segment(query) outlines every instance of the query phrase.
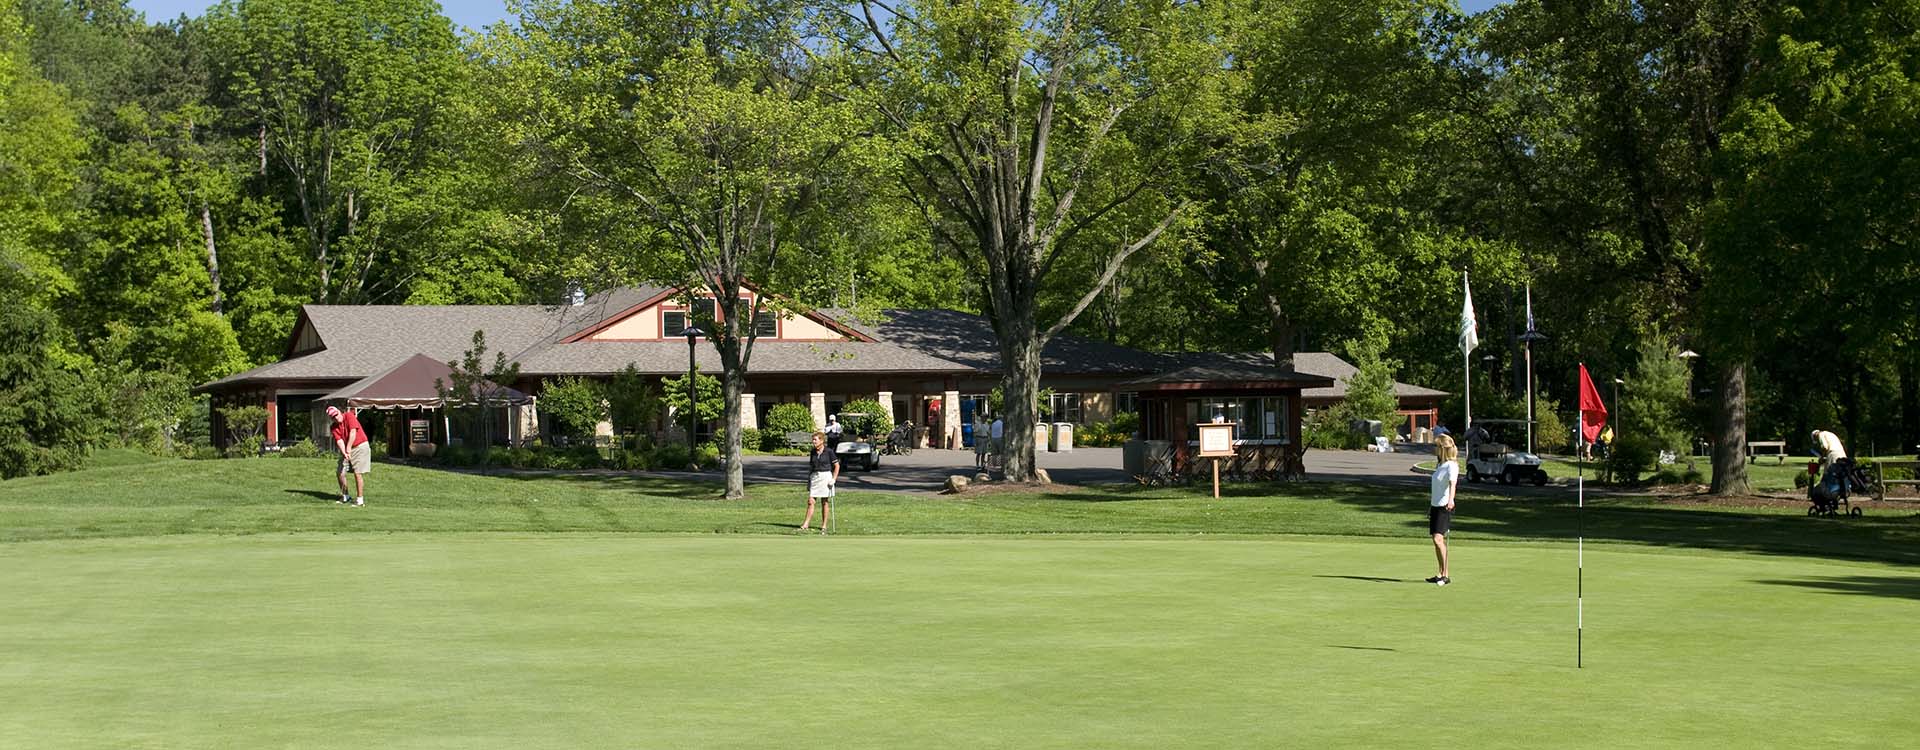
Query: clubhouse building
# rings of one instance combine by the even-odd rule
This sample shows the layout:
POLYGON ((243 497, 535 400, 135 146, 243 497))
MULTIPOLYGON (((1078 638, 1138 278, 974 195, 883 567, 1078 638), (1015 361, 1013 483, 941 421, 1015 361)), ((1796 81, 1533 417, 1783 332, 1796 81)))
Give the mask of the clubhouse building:
MULTIPOLYGON (((549 434, 538 407, 542 383, 564 375, 604 379, 632 365, 646 377, 684 377, 691 356, 703 374, 720 372, 719 355, 710 342, 683 337, 692 319, 712 319, 716 308, 712 295, 664 287, 616 288, 563 305, 303 306, 281 360, 199 386, 215 403, 217 440, 228 434, 217 415, 220 407, 255 404, 267 408, 266 442, 285 446, 308 437, 325 446, 325 405, 344 404, 401 416, 368 422, 376 440, 385 432, 388 455, 404 456, 411 446, 465 439, 435 403, 431 363, 461 360, 476 331, 485 333, 489 365, 496 351, 520 366, 517 381, 497 384, 513 397, 499 410, 494 440, 515 443, 549 434)), ((778 403, 803 403, 819 425, 854 399, 875 399, 895 422, 911 421, 922 447, 959 448, 971 445, 971 423, 1001 378, 998 347, 987 318, 946 309, 889 309, 870 321, 843 310, 769 311, 759 314, 742 409, 743 427, 757 427, 778 403)), ((1301 413, 1340 400, 1353 366, 1325 352, 1297 353, 1294 372, 1275 370, 1270 355, 1194 353, 1161 355, 1062 333, 1043 349, 1042 387, 1052 391, 1048 411, 1053 421, 1083 424, 1110 421, 1118 411, 1142 411, 1143 430, 1172 436, 1220 411, 1240 423, 1244 438, 1298 446, 1301 413), (1236 385, 1258 385, 1239 399, 1236 385)), ((1402 410, 1414 426, 1431 426, 1444 392, 1397 383, 1402 410)), ((673 429, 663 417, 657 429, 673 429)))

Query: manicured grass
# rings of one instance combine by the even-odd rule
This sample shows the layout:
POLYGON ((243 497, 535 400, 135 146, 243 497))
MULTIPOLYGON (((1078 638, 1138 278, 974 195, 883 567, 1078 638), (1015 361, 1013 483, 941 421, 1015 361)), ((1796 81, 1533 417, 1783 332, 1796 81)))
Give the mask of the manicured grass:
POLYGON ((847 493, 840 536, 792 535, 804 505, 797 486, 754 486, 747 500, 719 501, 713 484, 611 475, 482 476, 380 464, 366 509, 333 505, 329 460, 271 458, 242 461, 160 461, 0 483, 0 644, 0 747, 1186 747, 1893 746, 1920 731, 1908 689, 1920 648, 1909 627, 1920 612, 1920 515, 1880 508, 1863 520, 1806 519, 1797 506, 1726 510, 1614 498, 1575 514, 1569 497, 1464 492, 1454 535, 1456 585, 1442 589, 1416 582, 1432 571, 1420 487, 1320 483, 1230 487, 1217 502, 1199 488, 993 493, 950 497, 847 493), (1572 670, 1575 525, 1586 532, 1586 670, 1572 670))
POLYGON ((1587 551, 1585 669, 1573 669, 1573 551, 1568 545, 1458 543, 1457 585, 1443 589, 1413 582, 1432 564, 1421 540, 1120 538, 800 538, 573 534, 303 535, 240 538, 203 536, 0 544, 0 637, 10 656, 0 667, 0 747, 1062 747, 1891 747, 1920 732, 1910 697, 1920 579, 1910 568, 1750 555, 1691 555, 1598 544, 1587 551))

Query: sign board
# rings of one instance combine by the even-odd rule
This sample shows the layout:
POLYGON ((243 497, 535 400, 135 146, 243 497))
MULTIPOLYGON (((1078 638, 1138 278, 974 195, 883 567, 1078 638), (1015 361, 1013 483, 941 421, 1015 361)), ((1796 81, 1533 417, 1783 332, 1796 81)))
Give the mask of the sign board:
POLYGON ((414 443, 427 443, 432 442, 430 436, 430 421, 423 419, 413 419, 408 421, 409 435, 409 442, 414 443))
POLYGON ((1209 423, 1199 425, 1199 457, 1229 457, 1235 455, 1233 443, 1235 423, 1209 423))

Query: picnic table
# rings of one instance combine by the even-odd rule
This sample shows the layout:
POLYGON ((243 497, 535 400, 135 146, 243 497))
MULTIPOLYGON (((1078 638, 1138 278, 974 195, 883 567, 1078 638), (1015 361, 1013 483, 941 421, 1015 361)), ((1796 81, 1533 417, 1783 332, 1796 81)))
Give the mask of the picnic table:
POLYGON ((1777 459, 1777 465, 1782 464, 1787 456, 1785 441, 1748 441, 1747 446, 1747 452, 1749 463, 1754 463, 1762 451, 1756 449, 1764 449, 1765 455, 1774 455, 1777 459))

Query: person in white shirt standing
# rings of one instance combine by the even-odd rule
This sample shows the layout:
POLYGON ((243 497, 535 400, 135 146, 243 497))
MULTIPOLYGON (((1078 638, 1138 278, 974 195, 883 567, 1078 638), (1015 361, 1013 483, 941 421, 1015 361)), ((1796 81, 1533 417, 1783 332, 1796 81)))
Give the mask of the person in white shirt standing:
POLYGON ((1432 540, 1439 569, 1438 575, 1425 579, 1429 583, 1444 586, 1451 584, 1449 570, 1447 540, 1452 515, 1455 508, 1455 498, 1459 469, 1456 461, 1458 453, 1457 448, 1449 435, 1439 435, 1435 440, 1436 466, 1430 481, 1429 530, 1432 540))

